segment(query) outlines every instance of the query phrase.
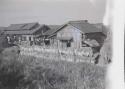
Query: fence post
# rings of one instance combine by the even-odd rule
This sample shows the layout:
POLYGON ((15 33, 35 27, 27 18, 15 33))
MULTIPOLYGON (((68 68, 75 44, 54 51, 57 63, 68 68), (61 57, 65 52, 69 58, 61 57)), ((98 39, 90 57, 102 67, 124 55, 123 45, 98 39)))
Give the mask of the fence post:
POLYGON ((73 49, 73 52, 74 62, 76 62, 76 56, 75 49, 73 49))
POLYGON ((57 59, 58 61, 60 57, 61 60, 60 56, 59 47, 58 49, 58 59, 57 59))

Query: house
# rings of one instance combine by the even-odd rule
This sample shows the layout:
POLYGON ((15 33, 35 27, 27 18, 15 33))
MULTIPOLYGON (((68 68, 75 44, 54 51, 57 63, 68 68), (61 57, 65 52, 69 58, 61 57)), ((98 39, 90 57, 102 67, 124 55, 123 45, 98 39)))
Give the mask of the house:
POLYGON ((6 32, 4 30, 7 28, 5 27, 0 27, 0 36, 6 32))
POLYGON ((19 43, 24 43, 32 45, 32 44, 36 44, 37 42, 37 41, 41 40, 38 38, 40 34, 41 36, 46 30, 47 32, 48 27, 47 29, 47 26, 43 25, 38 24, 40 23, 35 22, 33 23, 28 23, 16 24, 12 24, 5 29, 4 28, 5 32, 6 36, 7 34, 8 41, 19 43))
POLYGON ((95 40, 101 45, 102 45, 105 38, 105 34, 103 34, 102 29, 97 28, 97 27, 92 24, 91 24, 86 20, 80 20, 78 21, 70 21, 67 23, 61 26, 57 29, 51 34, 48 34, 51 36, 48 36, 48 40, 49 38, 51 42, 53 40, 55 39, 56 40, 52 43, 55 43, 56 42, 58 47, 63 48, 71 47, 74 48, 80 48, 84 46, 85 44, 85 40, 88 39, 95 40))
POLYGON ((102 24, 104 23, 97 23, 93 24, 93 25, 100 29, 102 29, 103 35, 104 33, 107 37, 108 32, 109 34, 109 29, 105 28, 107 27, 102 24))
POLYGON ((0 54, 3 50, 3 49, 9 46, 7 42, 6 35, 3 33, 5 33, 4 29, 6 28, 4 27, 0 27, 0 54))
POLYGON ((7 27, 0 27, 0 31, 5 31, 3 30, 7 27))
POLYGON ((47 25, 49 29, 49 30, 44 33, 43 32, 44 40, 45 45, 50 45, 48 44, 54 45, 54 43, 56 40, 57 39, 52 37, 50 41, 48 38, 48 37, 56 32, 61 25, 47 25))

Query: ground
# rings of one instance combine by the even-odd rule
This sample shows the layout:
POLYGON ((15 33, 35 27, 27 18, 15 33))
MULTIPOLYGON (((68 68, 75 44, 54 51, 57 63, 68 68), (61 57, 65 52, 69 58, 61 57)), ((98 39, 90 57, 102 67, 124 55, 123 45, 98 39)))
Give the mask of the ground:
POLYGON ((104 67, 98 66, 93 64, 80 62, 79 63, 63 61, 62 60, 58 61, 42 59, 43 58, 37 58, 30 56, 19 55, 19 58, 15 57, 14 58, 15 54, 11 55, 12 57, 8 56, 8 61, 6 56, 11 54, 7 53, 9 54, 6 53, 6 55, 2 55, 3 57, 2 61, 0 63, 2 64, 0 67, 1 74, 0 75, 0 88, 5 89, 105 89, 105 78, 106 68, 104 67), (4 56, 5 58, 7 60, 4 60, 4 56))

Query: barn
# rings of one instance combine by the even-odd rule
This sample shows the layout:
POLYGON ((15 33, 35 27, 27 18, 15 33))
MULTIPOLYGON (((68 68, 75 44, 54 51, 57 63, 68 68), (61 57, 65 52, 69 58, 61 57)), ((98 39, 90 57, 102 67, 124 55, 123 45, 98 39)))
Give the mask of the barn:
POLYGON ((48 37, 52 43, 57 44, 58 47, 61 48, 78 48, 78 49, 85 46, 86 45, 88 44, 86 43, 85 42, 85 41, 90 40, 96 40, 93 42, 99 43, 99 45, 102 45, 105 38, 106 38, 105 34, 103 34, 102 29, 97 28, 97 27, 92 24, 91 24, 86 20, 80 20, 78 21, 70 21, 67 23, 61 26, 57 29, 50 35, 48 37), (51 41, 54 40, 54 42, 51 41))

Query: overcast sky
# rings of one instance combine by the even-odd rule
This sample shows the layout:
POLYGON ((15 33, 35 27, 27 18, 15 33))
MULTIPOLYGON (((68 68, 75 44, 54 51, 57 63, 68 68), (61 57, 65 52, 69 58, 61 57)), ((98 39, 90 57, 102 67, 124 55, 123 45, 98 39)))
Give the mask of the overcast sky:
POLYGON ((107 0, 0 0, 0 26, 8 26, 9 24, 20 23, 34 22, 38 22, 42 24, 63 24, 70 20, 82 20, 86 19, 90 21, 88 22, 94 23, 98 23, 102 22, 105 10, 105 1, 107 0), (95 2, 94 1, 96 2, 92 4, 91 2, 95 2))

